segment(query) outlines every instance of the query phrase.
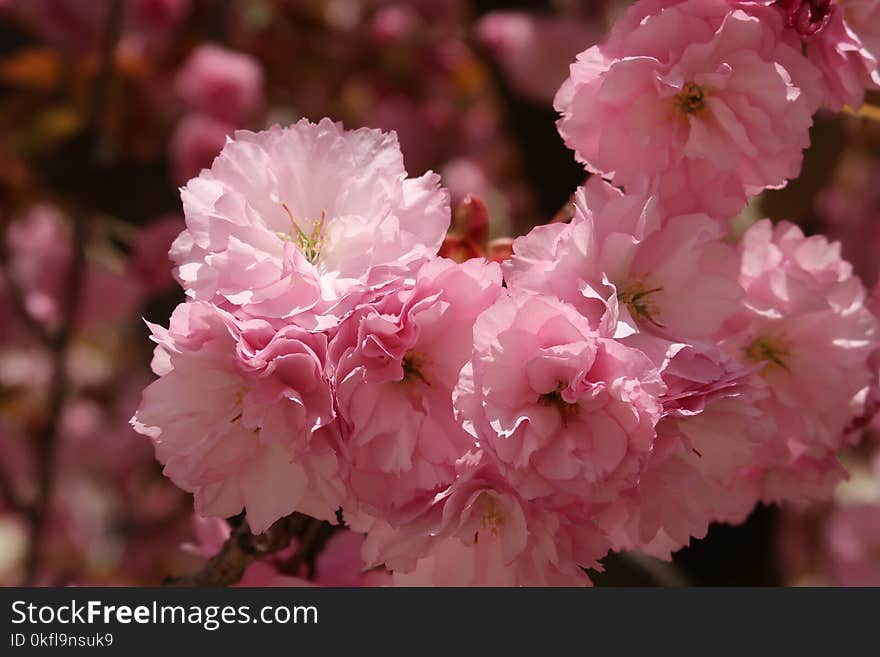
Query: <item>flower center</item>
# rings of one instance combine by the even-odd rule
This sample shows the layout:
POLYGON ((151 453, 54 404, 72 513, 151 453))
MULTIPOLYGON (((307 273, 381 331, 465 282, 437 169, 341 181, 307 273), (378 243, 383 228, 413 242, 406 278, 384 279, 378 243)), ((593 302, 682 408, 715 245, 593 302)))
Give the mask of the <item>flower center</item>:
POLYGON ((404 357, 402 361, 403 375, 402 383, 420 382, 426 385, 430 386, 429 382, 422 371, 426 360, 424 354, 418 352, 410 351, 404 357))
POLYGON ((659 314, 659 309, 654 298, 652 300, 652 295, 663 291, 663 287, 650 288, 641 281, 636 281, 631 283, 616 294, 619 301, 627 306, 632 316, 637 319, 640 318, 659 328, 665 327, 654 319, 654 315, 659 314))
POLYGON ((822 30, 829 22, 834 10, 833 0, 777 0, 776 6, 780 8, 784 14, 786 25, 797 32, 801 37, 809 37, 822 30))
POLYGON ((550 392, 542 394, 538 399, 538 403, 546 407, 555 406, 559 411, 563 421, 563 425, 567 425, 568 421, 576 415, 578 410, 578 405, 575 403, 569 403, 563 397, 561 392, 565 385, 563 382, 559 382, 556 389, 550 392))
POLYGON ((786 371, 789 369, 785 360, 790 354, 787 343, 780 337, 757 337, 743 349, 744 354, 747 360, 754 363, 766 362, 764 370, 773 367, 778 367, 786 371))
POLYGON ((697 114, 701 112, 705 109, 705 93, 702 87, 692 82, 687 82, 683 86, 681 91, 675 96, 674 101, 675 109, 682 114, 697 114))
POLYGON ((493 536, 497 536, 502 528, 504 522, 504 518, 498 510, 493 498, 489 497, 487 504, 482 517, 482 525, 483 529, 487 529, 493 536))
POLYGON ((294 243, 309 263, 316 264, 325 241, 323 230, 327 212, 322 211, 320 220, 316 221, 304 220, 312 225, 308 232, 304 231, 294 217, 287 204, 282 202, 281 205, 288 216, 292 230, 287 232, 280 231, 276 234, 282 239, 294 243))

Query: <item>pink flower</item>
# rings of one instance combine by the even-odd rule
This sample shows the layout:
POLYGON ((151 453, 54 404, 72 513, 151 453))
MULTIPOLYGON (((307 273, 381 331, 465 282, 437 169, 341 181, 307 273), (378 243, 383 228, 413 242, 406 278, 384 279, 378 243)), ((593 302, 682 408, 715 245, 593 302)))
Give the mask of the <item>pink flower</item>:
MULTIPOLYGON (((695 166, 703 170, 702 178, 718 178, 723 187, 737 185, 741 200, 766 188, 779 188, 800 172, 802 151, 809 143, 812 107, 793 78, 806 74, 785 69, 782 63, 797 62, 798 52, 779 39, 775 26, 741 11, 732 11, 722 0, 686 0, 674 3, 641 0, 616 27, 607 42, 581 53, 553 103, 562 116, 558 123, 560 134, 588 169, 626 187, 642 179, 676 175, 684 183, 692 181, 695 166), (680 168, 688 167, 688 174, 679 175, 680 168)), ((702 190, 692 189, 698 197, 702 190)))
POLYGON ((194 494, 196 510, 199 515, 226 517, 239 513, 245 506, 251 529, 258 534, 278 519, 296 510, 321 518, 333 518, 341 501, 336 458, 330 446, 335 437, 330 433, 334 415, 330 385, 322 372, 327 338, 288 325, 277 333, 261 320, 239 321, 208 303, 182 303, 173 313, 169 329, 151 326, 157 346, 152 368, 161 377, 144 391, 142 402, 131 424, 154 442, 157 459, 165 465, 164 473, 178 486, 194 494))
POLYGON ((343 440, 342 455, 347 467, 346 477, 353 500, 345 505, 347 515, 364 511, 387 519, 389 513, 421 501, 450 484, 455 476, 455 462, 473 446, 473 440, 455 421, 451 397, 461 369, 470 356, 474 319, 499 296, 501 279, 499 266, 474 259, 460 265, 440 258, 423 266, 413 282, 396 284, 354 310, 340 324, 329 349, 343 440))
POLYGON ((749 488, 730 485, 742 468, 752 463, 758 450, 772 435, 775 425, 755 404, 767 394, 762 385, 751 376, 756 366, 741 366, 714 346, 665 343, 657 338, 640 334, 627 339, 627 344, 640 348, 657 365, 668 391, 660 398, 665 415, 657 425, 658 436, 651 454, 642 471, 638 487, 628 492, 603 514, 602 524, 620 549, 638 548, 661 559, 688 543, 691 538, 702 538, 713 521, 739 522, 751 511, 755 500, 749 488))
POLYGON ((460 476, 452 486, 436 496, 434 500, 412 523, 414 534, 409 536, 406 529, 393 531, 386 527, 374 530, 368 537, 364 549, 368 562, 385 563, 394 570, 394 583, 399 586, 582 586, 591 583, 582 568, 598 567, 597 560, 607 552, 608 544, 603 535, 583 516, 569 516, 527 501, 502 479, 484 454, 477 452, 462 459, 459 465, 460 476))
POLYGON ((829 557, 829 569, 834 585, 841 586, 880 586, 880 565, 877 560, 877 555, 880 548, 880 507, 876 504, 862 503, 840 507, 835 509, 824 530, 823 542, 829 557))
POLYGON ((238 126, 245 122, 262 103, 263 85, 263 74, 259 63, 250 55, 234 51, 212 43, 201 44, 192 52, 177 74, 174 83, 177 94, 195 111, 211 115, 218 120, 238 126))
MULTIPOLYGON (((858 37, 862 47, 871 53, 875 60, 880 60, 880 0, 836 0, 842 11, 845 23, 848 29, 858 37)), ((876 78, 878 74, 875 69, 874 77, 874 83, 878 84, 876 78)))
POLYGON ((482 448, 496 458, 503 475, 524 499, 552 497, 566 504, 588 505, 612 500, 622 489, 636 484, 641 465, 650 453, 661 410, 659 399, 665 388, 656 370, 646 355, 594 330, 574 308, 551 297, 519 292, 504 296, 478 319, 474 328, 474 354, 472 363, 463 370, 456 405, 482 448))
POLYGON ((756 457, 754 478, 767 471, 764 494, 772 501, 793 496, 799 480, 805 489, 825 479, 826 471, 836 477, 836 466, 828 460, 843 446, 848 426, 862 411, 864 393, 875 375, 868 366, 869 355, 878 347, 876 320, 865 306, 865 291, 860 281, 852 275, 851 266, 840 258, 840 246, 819 236, 805 237, 799 228, 784 221, 775 227, 767 219, 754 224, 741 239, 742 263, 740 281, 746 292, 744 313, 730 323, 724 347, 742 362, 760 365, 760 374, 770 395, 757 406, 777 423, 774 435, 756 457))
POLYGON ((736 280, 737 259, 734 250, 723 242, 720 224, 706 216, 690 215, 671 218, 663 221, 655 199, 633 194, 625 194, 598 178, 593 178, 575 196, 575 216, 570 224, 551 224, 534 228, 528 235, 514 241, 514 257, 505 264, 505 278, 511 289, 524 289, 552 295, 572 304, 596 326, 601 325, 619 337, 646 330, 674 340, 711 337, 726 319, 737 312, 742 291, 736 280))
POLYGON ((211 301, 259 316, 296 318, 303 323, 332 325, 336 320, 333 312, 341 313, 353 306, 358 294, 412 271, 436 253, 450 222, 448 194, 438 187, 438 178, 433 172, 416 179, 407 178, 395 136, 368 129, 346 131, 326 118, 316 125, 304 120, 288 128, 275 127, 262 133, 237 131, 210 168, 181 190, 187 227, 172 248, 172 259, 178 264, 177 275, 190 297, 211 301))
POLYGON ((210 166, 225 144, 228 135, 233 134, 234 126, 202 114, 190 114, 181 120, 176 126, 169 143, 169 153, 174 182, 184 184, 204 169, 210 166))
POLYGON ((597 40, 599 32, 595 27, 575 20, 519 11, 493 11, 483 16, 475 26, 477 39, 490 51, 501 67, 512 87, 531 101, 542 104, 551 104, 557 89, 566 77, 569 64, 577 54, 597 40))
POLYGON ((873 8, 870 3, 824 0, 742 0, 733 3, 763 20, 770 20, 769 12, 781 13, 789 32, 786 39, 796 45, 802 41, 807 60, 816 67, 821 75, 820 101, 837 112, 846 104, 856 108, 862 104, 866 87, 876 87, 880 82, 878 67, 878 52, 872 39, 878 33, 877 28, 870 25, 872 17, 877 18, 877 1, 873 0, 873 8), (864 33, 868 41, 863 43, 859 33, 864 33))
MULTIPOLYGON (((67 219, 57 207, 46 204, 36 204, 10 222, 6 233, 7 247, 10 253, 9 269, 23 295, 22 301, 28 313, 39 322, 49 327, 56 327, 63 318, 72 253, 72 228, 67 219)), ((143 299, 143 291, 140 283, 135 277, 123 275, 125 263, 111 257, 112 251, 104 250, 102 259, 96 256, 88 257, 85 263, 81 296, 74 309, 77 328, 90 328, 102 323, 128 321, 143 299)), ((7 304, 4 280, 0 274, 0 300, 7 304)), ((13 326, 0 327, 0 331, 13 330, 13 326)))

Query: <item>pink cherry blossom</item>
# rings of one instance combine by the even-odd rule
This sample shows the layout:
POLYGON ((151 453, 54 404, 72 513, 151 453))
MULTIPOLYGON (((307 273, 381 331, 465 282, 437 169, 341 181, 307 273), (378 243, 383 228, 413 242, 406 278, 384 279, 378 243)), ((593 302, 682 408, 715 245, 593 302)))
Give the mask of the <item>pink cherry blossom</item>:
POLYGON ((840 507, 835 509, 824 529, 823 542, 829 558, 829 570, 834 586, 880 586, 880 569, 877 562, 877 555, 880 548, 880 505, 873 503, 859 503, 840 507))
POLYGON ((777 423, 773 439, 763 446, 754 463, 753 478, 765 473, 763 494, 772 501, 797 497, 799 485, 807 496, 813 486, 827 491, 827 483, 839 477, 839 468, 831 457, 843 446, 849 424, 863 411, 864 393, 875 376, 869 365, 869 357, 878 345, 876 320, 865 306, 865 291, 860 281, 852 275, 851 266, 840 258, 840 245, 819 236, 806 237, 799 228, 784 221, 775 227, 766 219, 753 225, 740 240, 742 263, 740 281, 746 292, 744 313, 728 326, 729 336, 724 341, 725 348, 739 360, 760 365, 759 374, 766 384, 770 395, 757 406, 777 423))
POLYGON ((169 153, 173 178, 174 182, 182 185, 199 174, 204 169, 210 167, 215 157, 219 154, 227 140, 227 136, 234 132, 234 126, 207 115, 195 113, 186 116, 176 125, 169 144, 169 153))
POLYGON ((336 457, 330 446, 336 439, 329 426, 334 417, 330 386, 323 374, 327 338, 289 325, 277 333, 261 320, 240 321, 205 302, 182 303, 175 311, 168 329, 152 326, 153 338, 157 343, 152 369, 161 377, 144 391, 143 401, 132 422, 136 430, 153 440, 158 460, 165 465, 165 474, 180 487, 195 494, 196 512, 201 515, 227 517, 238 513, 245 507, 252 531, 261 533, 275 520, 296 510, 322 518, 333 518, 341 500, 336 457))
POLYGON ((627 338, 626 344, 640 348, 657 366, 667 390, 660 398, 665 416, 657 423, 657 437, 651 454, 643 468, 638 487, 628 491, 609 508, 603 511, 601 524, 613 538, 618 549, 639 548, 650 554, 663 558, 688 543, 690 538, 702 538, 713 520, 741 521, 754 505, 754 497, 742 489, 729 485, 742 468, 752 463, 756 453, 771 435, 776 425, 756 407, 756 402, 767 395, 762 384, 751 376, 756 366, 742 366, 711 344, 675 344, 643 333, 627 338))
MULTIPOLYGON (((739 10, 732 11, 725 1, 684 0, 673 4, 644 0, 634 6, 605 43, 582 52, 555 98, 555 108, 563 115, 557 124, 562 137, 588 169, 625 186, 646 178, 676 175, 681 182, 693 182, 695 167, 703 170, 702 178, 717 178, 722 188, 737 187, 741 201, 767 187, 778 188, 799 174, 803 149, 808 145, 812 106, 795 81, 807 73, 785 69, 783 63, 798 62, 799 53, 777 35, 775 26, 739 10), (677 174, 681 167, 688 167, 684 175, 677 174)), ((704 191, 694 187, 693 194, 698 197, 704 191)))
POLYGON ((174 82, 176 92, 193 110, 210 115, 221 121, 238 126, 248 119, 262 102, 263 72, 258 62, 250 55, 234 51, 212 43, 204 43, 193 51, 178 72, 174 82))
POLYGON ((838 112, 845 104, 856 108, 862 104, 866 88, 880 86, 876 43, 871 40, 877 33, 877 28, 870 25, 872 11, 877 18, 876 3, 859 3, 835 2, 831 0, 758 0, 748 1, 733 2, 762 20, 771 20, 770 12, 781 13, 789 33, 783 37, 794 44, 802 43, 806 58, 820 72, 821 88, 820 102, 838 112), (867 41, 863 43, 859 32, 866 34, 867 41))
POLYGON ((437 495, 433 501, 411 524, 418 529, 413 536, 407 536, 407 528, 392 530, 386 527, 375 530, 367 539, 365 554, 377 563, 388 561, 394 572, 394 581, 397 586, 587 586, 591 582, 582 568, 598 567, 597 561, 608 550, 608 541, 586 516, 570 516, 528 501, 501 478, 484 454, 477 452, 462 458, 459 464, 460 476, 452 486, 437 495))
POLYGON ((575 216, 570 224, 552 224, 537 227, 514 242, 514 256, 505 266, 505 277, 511 289, 524 289, 552 295, 572 304, 595 325, 609 325, 618 338, 646 329, 676 339, 711 337, 726 319, 736 313, 742 292, 736 278, 737 259, 733 249, 721 241, 722 233, 719 223, 705 216, 687 215, 663 220, 655 199, 635 194, 625 194, 598 178, 593 178, 575 196, 575 216))
POLYGON ((475 259, 459 265, 450 260, 438 259, 422 267, 413 282, 390 286, 376 298, 355 308, 340 324, 330 347, 330 360, 333 371, 343 442, 342 453, 346 468, 346 477, 353 500, 345 505, 347 513, 366 511, 380 517, 419 501, 453 482, 456 461, 473 446, 473 440, 455 421, 451 397, 461 369, 470 356, 474 319, 499 296, 501 279, 499 265, 475 259))
POLYGON ((656 369, 644 354, 596 331, 576 310, 552 297, 520 292, 504 296, 478 319, 474 328, 474 354, 472 363, 463 370, 457 405, 482 448, 498 460, 501 472, 524 498, 555 497, 567 504, 584 505, 610 501, 621 489, 636 484, 641 465, 651 450, 661 410, 659 399, 665 389, 656 369))
POLYGON ((431 172, 417 179, 407 179, 395 135, 367 129, 348 131, 326 119, 316 124, 303 120, 288 128, 275 127, 262 133, 237 131, 210 168, 181 190, 187 226, 172 248, 178 276, 189 296, 268 317, 297 317, 301 323, 332 325, 336 320, 332 309, 348 309, 339 303, 348 298, 350 308, 358 294, 413 270, 437 252, 450 220, 447 193, 438 187, 438 177, 431 172))
POLYGON ((133 247, 133 253, 128 269, 131 276, 140 281, 146 292, 152 294, 164 292, 174 284, 168 252, 173 242, 185 226, 182 216, 172 213, 156 218, 137 235, 133 247))

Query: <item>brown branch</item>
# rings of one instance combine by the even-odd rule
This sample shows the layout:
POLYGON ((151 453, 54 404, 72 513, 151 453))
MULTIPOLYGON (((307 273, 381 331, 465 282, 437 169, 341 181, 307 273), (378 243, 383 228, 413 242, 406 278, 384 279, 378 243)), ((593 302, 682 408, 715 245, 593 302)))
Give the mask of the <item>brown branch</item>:
POLYGON ((267 530, 261 534, 252 535, 246 521, 235 527, 217 555, 213 556, 196 574, 179 577, 169 577, 162 583, 167 586, 185 587, 206 586, 229 586, 240 581, 247 568, 257 560, 278 552, 288 547, 292 539, 303 531, 303 527, 312 519, 296 512, 277 521, 267 530))

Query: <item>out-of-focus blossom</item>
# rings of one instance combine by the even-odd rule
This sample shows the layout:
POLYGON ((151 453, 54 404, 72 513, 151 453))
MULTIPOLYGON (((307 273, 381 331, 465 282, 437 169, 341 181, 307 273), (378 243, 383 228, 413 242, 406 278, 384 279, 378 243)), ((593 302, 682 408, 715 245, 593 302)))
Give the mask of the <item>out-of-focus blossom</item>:
POLYGON ((596 42, 599 36, 595 27, 577 20, 534 13, 511 11, 496 11, 485 15, 475 25, 475 36, 490 52, 501 67, 512 87, 526 98, 541 104, 551 104, 558 88, 567 77, 569 64, 577 54, 596 42))
POLYGON ((212 43, 206 43, 194 50, 178 72, 174 82, 176 93, 195 111, 210 115, 220 121, 239 126, 243 124, 262 103, 263 89, 263 73, 259 64, 252 56, 231 50, 212 43))
POLYGON ((169 152, 174 182, 181 185, 195 177, 204 169, 208 168, 221 151, 227 139, 234 131, 235 127, 210 116, 196 113, 186 116, 177 124, 169 144, 169 152))
POLYGON ((128 267, 129 275, 138 280, 147 294, 156 294, 166 291, 175 283, 171 272, 171 263, 168 253, 173 242, 185 226, 182 216, 178 214, 169 214, 156 219, 139 232, 134 242, 132 256, 128 267))

